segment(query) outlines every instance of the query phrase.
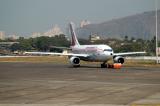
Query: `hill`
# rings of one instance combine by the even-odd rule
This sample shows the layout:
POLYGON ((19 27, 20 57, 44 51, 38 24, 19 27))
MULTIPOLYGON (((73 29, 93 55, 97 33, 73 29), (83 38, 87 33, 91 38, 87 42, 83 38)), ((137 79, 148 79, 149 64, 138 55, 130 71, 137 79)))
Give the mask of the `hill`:
MULTIPOLYGON (((77 31, 79 38, 83 38, 88 39, 90 34, 97 34, 104 38, 108 38, 106 37, 113 38, 123 38, 124 36, 128 36, 130 39, 131 37, 138 38, 149 39, 153 38, 154 35, 155 37, 155 11, 148 11, 150 12, 146 12, 139 14, 133 15, 118 19, 115 19, 101 23, 97 24, 91 24, 87 25, 82 28, 78 28, 77 31)), ((158 33, 160 37, 160 10, 158 10, 158 33)))

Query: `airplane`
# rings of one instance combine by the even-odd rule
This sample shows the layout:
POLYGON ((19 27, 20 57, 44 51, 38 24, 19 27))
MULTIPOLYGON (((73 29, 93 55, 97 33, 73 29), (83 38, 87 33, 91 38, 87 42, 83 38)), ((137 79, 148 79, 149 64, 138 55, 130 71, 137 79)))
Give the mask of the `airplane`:
POLYGON ((27 54, 41 54, 41 55, 45 54, 49 55, 53 55, 68 56, 70 62, 73 67, 78 67, 80 66, 80 62, 81 60, 85 61, 94 62, 102 62, 101 67, 102 68, 106 68, 108 66, 107 62, 112 59, 114 63, 119 63, 123 64, 124 62, 124 57, 122 56, 137 54, 143 54, 147 52, 134 52, 118 53, 114 53, 113 49, 110 46, 102 44, 100 45, 80 45, 78 41, 77 36, 75 32, 75 30, 73 26, 74 25, 73 22, 70 22, 69 26, 71 35, 71 45, 70 47, 71 53, 61 53, 45 52, 24 52, 27 54))

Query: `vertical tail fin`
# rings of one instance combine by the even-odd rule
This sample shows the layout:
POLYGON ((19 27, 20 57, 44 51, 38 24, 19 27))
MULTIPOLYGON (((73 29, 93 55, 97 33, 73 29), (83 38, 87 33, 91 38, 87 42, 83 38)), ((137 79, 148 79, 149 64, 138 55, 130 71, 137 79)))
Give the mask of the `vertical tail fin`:
POLYGON ((71 46, 80 45, 77 38, 74 27, 73 26, 73 22, 70 22, 69 27, 70 27, 71 39, 71 46))

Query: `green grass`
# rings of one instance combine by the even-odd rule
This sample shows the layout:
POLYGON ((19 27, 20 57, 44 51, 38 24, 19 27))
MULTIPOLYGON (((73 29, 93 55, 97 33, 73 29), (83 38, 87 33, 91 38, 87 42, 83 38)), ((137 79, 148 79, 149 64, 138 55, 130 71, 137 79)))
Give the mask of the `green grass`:
POLYGON ((160 67, 160 64, 156 64, 156 61, 152 60, 132 60, 128 59, 130 60, 125 60, 125 62, 124 66, 137 66, 150 67, 160 67))
MULTIPOLYGON (((27 62, 40 63, 44 63, 42 62, 47 63, 45 62, 50 63, 60 63, 67 64, 69 60, 68 61, 68 57, 64 56, 38 56, 40 57, 36 56, 34 57, 12 57, 4 58, 0 58, 0 62, 27 62)), ((160 67, 160 64, 156 64, 156 62, 151 60, 125 60, 125 64, 122 66, 127 67, 129 67, 127 66, 132 67, 140 66, 145 67, 160 67)), ((98 62, 87 62, 81 61, 81 64, 96 64, 98 65, 102 63, 98 62)), ((114 62, 110 61, 108 62, 112 64, 114 62)))
POLYGON ((64 57, 58 56, 36 56, 34 57, 14 57, 0 58, 0 62, 45 62, 60 63, 66 63, 67 59, 67 57, 62 56, 64 57))

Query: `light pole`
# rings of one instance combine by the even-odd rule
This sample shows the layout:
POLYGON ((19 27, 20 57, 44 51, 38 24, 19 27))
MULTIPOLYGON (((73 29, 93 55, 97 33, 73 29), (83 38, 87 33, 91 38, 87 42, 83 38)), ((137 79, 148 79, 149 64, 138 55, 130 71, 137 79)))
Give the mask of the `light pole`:
POLYGON ((159 63, 158 56, 158 37, 157 33, 158 35, 157 30, 157 0, 155 0, 155 9, 156 21, 156 63, 158 64, 159 63))

